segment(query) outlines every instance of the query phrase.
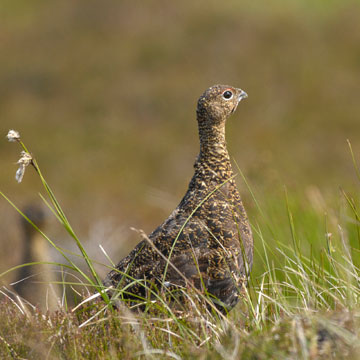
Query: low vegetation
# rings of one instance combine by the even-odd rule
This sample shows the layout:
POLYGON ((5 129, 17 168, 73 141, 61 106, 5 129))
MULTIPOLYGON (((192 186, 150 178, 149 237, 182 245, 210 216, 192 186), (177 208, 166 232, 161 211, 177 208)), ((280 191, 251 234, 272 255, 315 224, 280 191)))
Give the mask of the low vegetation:
MULTIPOLYGON (((31 157, 27 165, 33 166, 41 179, 48 197, 43 199, 78 246, 86 268, 77 265, 69 258, 66 250, 59 248, 41 230, 37 229, 64 257, 63 267, 76 273, 83 295, 78 305, 72 309, 66 306, 64 299, 59 299, 60 309, 54 312, 43 312, 13 295, 9 289, 3 287, 0 308, 0 358, 30 359, 49 358, 80 359, 113 358, 235 359, 239 358, 264 359, 274 359, 357 358, 360 347, 359 330, 360 308, 359 304, 360 292, 360 233, 358 203, 346 191, 341 190, 341 201, 337 209, 327 209, 320 192, 316 189, 311 189, 307 206, 285 192, 284 199, 274 203, 282 206, 287 218, 287 224, 277 221, 270 215, 277 212, 275 206, 262 208, 249 186, 249 192, 257 209, 259 223, 252 222, 256 245, 255 262, 262 271, 252 272, 248 288, 242 289, 243 301, 226 316, 209 307, 207 297, 189 288, 183 290, 184 300, 182 308, 169 307, 165 297, 160 294, 156 300, 144 300, 145 312, 131 311, 125 303, 116 310, 112 306, 112 300, 102 291, 103 301, 97 301, 94 290, 103 291, 100 279, 89 256, 71 226, 54 194, 44 178, 36 161, 18 136, 14 141, 20 143, 25 154, 31 157)), ((360 173, 350 146, 356 174, 360 173)), ((20 160, 19 165, 23 175, 26 168, 20 160)), ((12 206, 16 207, 2 192, 1 194, 12 206)), ((73 287, 77 284, 62 282, 67 286, 73 287)))

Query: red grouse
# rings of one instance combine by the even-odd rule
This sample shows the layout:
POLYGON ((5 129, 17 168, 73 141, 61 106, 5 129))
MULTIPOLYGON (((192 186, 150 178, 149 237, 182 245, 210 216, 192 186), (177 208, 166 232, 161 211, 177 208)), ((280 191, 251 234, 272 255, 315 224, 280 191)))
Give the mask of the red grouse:
POLYGON ((118 289, 120 298, 133 302, 149 295, 149 289, 175 289, 192 285, 201 291, 205 290, 217 307, 223 311, 232 309, 238 301, 241 289, 246 282, 253 260, 253 240, 250 225, 235 182, 225 139, 225 124, 228 117, 233 114, 241 100, 248 96, 243 90, 226 85, 215 85, 206 90, 198 100, 197 117, 200 141, 200 152, 194 164, 195 171, 185 195, 177 207, 166 220, 132 250, 129 255, 122 259, 106 277, 104 284, 118 289))

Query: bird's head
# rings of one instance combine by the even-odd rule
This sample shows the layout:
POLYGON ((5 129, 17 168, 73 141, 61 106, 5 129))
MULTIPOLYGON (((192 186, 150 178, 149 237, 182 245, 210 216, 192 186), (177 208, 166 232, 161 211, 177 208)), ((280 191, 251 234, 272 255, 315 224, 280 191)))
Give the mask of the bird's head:
POLYGON ((225 85, 214 85, 205 91, 198 100, 197 111, 197 116, 199 123, 205 123, 209 126, 218 125, 222 124, 236 109, 240 101, 248 96, 243 90, 225 85))

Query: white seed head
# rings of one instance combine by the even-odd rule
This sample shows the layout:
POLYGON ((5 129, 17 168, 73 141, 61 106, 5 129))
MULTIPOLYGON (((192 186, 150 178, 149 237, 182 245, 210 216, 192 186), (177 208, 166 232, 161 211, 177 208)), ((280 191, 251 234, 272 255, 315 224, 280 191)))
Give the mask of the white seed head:
POLYGON ((9 142, 14 142, 19 140, 20 138, 20 133, 15 130, 9 130, 8 135, 7 133, 7 138, 9 142))
POLYGON ((20 183, 22 181, 25 171, 25 166, 21 164, 16 172, 15 178, 18 183, 20 183))
POLYGON ((18 183, 19 183, 22 181, 25 171, 26 167, 31 163, 33 158, 32 157, 30 154, 24 151, 22 151, 21 154, 21 156, 17 163, 19 166, 18 170, 16 172, 15 178, 18 183))
POLYGON ((24 164, 22 165, 28 166, 31 162, 33 158, 32 158, 31 154, 28 153, 24 151, 21 151, 21 156, 17 163, 20 164, 24 164))

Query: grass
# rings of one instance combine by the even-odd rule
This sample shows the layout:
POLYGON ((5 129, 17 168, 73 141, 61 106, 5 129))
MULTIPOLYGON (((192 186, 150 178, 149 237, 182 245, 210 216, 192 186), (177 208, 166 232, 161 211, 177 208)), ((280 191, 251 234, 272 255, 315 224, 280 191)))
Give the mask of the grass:
MULTIPOLYGON (((320 194, 313 191, 310 202, 305 206, 285 190, 283 199, 276 202, 284 210, 282 216, 270 217, 271 213, 261 205, 249 187, 250 193, 257 208, 259 223, 252 223, 255 240, 255 257, 256 269, 251 275, 249 285, 243 292, 243 301, 226 317, 208 307, 207 297, 191 288, 183 289, 185 311, 168 306, 165 294, 157 294, 155 299, 142 299, 145 312, 132 311, 124 304, 115 312, 110 304, 121 296, 121 291, 112 298, 102 291, 104 302, 95 302, 85 297, 82 302, 71 310, 65 307, 55 312, 43 312, 36 308, 27 306, 21 299, 11 296, 9 291, 2 289, 4 296, 0 304, 0 358, 30 359, 49 358, 92 359, 133 358, 160 359, 202 358, 227 359, 247 358, 256 359, 286 359, 343 358, 356 359, 360 344, 359 333, 360 306, 360 254, 359 203, 342 189, 339 209, 324 211, 320 194), (280 218, 286 221, 274 222, 280 218)), ((32 156, 31 164, 36 170, 45 189, 49 200, 42 198, 78 246, 88 270, 84 270, 73 262, 64 249, 59 248, 34 224, 35 229, 53 246, 61 253, 66 261, 63 265, 76 273, 80 284, 91 292, 103 289, 93 263, 72 228, 53 192, 43 176, 36 161, 32 156)), ((355 171, 359 174, 355 156, 349 143, 355 171)), ((22 216, 26 216, 2 193, 1 194, 22 216)), ((23 150, 30 154, 19 138, 23 150)))

